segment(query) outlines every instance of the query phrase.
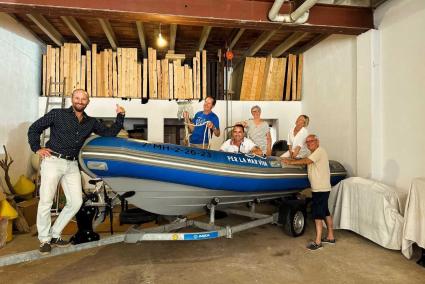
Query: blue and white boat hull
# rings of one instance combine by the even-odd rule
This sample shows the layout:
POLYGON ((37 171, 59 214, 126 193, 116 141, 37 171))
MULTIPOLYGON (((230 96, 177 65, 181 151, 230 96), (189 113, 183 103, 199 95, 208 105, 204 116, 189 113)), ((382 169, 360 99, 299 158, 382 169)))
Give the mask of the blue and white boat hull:
MULTIPOLYGON (((310 186, 308 181, 306 169, 302 167, 282 166, 279 159, 254 156, 191 148, 172 144, 152 143, 144 141, 112 137, 94 137, 87 140, 80 153, 80 163, 84 171, 93 177, 101 178, 117 193, 132 191, 136 193, 133 197, 128 198, 129 203, 148 211, 163 215, 182 215, 202 211, 206 205, 214 198, 219 198, 219 206, 251 201, 257 198, 261 200, 278 198, 286 195, 295 193, 310 186)), ((331 161, 331 183, 335 184, 344 178, 346 174, 344 167, 338 163, 331 161)))

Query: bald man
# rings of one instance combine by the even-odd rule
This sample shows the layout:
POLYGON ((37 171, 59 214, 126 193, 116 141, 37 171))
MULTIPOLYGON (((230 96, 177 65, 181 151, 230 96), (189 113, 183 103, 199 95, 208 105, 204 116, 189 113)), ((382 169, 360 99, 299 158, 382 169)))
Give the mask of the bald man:
POLYGON ((308 176, 313 194, 312 197, 312 214, 315 221, 316 233, 315 241, 311 242, 306 246, 310 250, 322 249, 322 243, 335 244, 335 241, 333 229, 333 220, 328 207, 328 200, 331 188, 330 179, 330 172, 328 156, 325 150, 320 145, 318 137, 313 134, 307 136, 306 141, 307 147, 311 153, 308 157, 301 159, 282 158, 282 160, 285 164, 294 165, 307 165, 308 172, 308 176), (327 227, 327 237, 322 238, 323 224, 323 219, 326 223, 327 227))
POLYGON ((40 241, 39 251, 43 254, 50 254, 52 246, 65 247, 70 243, 61 238, 61 233, 64 228, 81 207, 82 201, 82 189, 80 171, 78 165, 78 154, 86 139, 93 133, 103 136, 116 136, 123 127, 125 109, 116 104, 116 111, 117 115, 115 123, 109 128, 105 126, 96 119, 88 116, 84 111, 89 103, 89 97, 87 92, 81 89, 77 89, 72 92, 71 102, 72 106, 66 109, 53 109, 31 125, 28 131, 28 139, 31 149, 41 157, 42 161, 40 166, 41 170, 40 200, 38 205, 37 220, 38 237, 40 241), (51 209, 57 188, 60 181, 66 198, 66 204, 52 227, 51 225, 51 209), (40 147, 40 136, 46 128, 50 128, 50 138, 45 147, 40 147))

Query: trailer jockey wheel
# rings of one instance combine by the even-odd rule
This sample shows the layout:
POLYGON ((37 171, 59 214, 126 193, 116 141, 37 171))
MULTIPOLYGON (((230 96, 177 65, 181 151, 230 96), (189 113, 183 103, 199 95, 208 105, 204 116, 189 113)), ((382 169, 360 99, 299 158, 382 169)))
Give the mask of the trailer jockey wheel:
POLYGON ((279 212, 279 223, 283 225, 283 231, 290 236, 296 237, 300 236, 304 233, 306 224, 306 211, 304 202, 297 200, 292 200, 290 201, 285 201, 280 205, 279 212))

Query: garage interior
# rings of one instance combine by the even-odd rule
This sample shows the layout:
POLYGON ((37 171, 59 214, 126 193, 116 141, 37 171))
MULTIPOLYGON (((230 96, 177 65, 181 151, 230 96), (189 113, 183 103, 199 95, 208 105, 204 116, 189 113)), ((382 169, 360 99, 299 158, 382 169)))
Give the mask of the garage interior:
MULTIPOLYGON (((37 179, 36 162, 27 141, 28 127, 54 103, 69 105, 72 89, 83 88, 91 95, 86 113, 105 122, 114 120, 116 103, 126 108, 123 136, 155 142, 183 145, 185 132, 178 101, 196 111, 200 110, 207 95, 218 99, 214 111, 220 119, 221 136, 212 138, 211 149, 218 150, 227 137, 226 130, 237 122, 249 119, 252 105, 261 105, 263 119, 269 123, 272 141, 285 140, 300 113, 310 116, 309 131, 318 135, 331 160, 339 161, 347 171, 347 181, 332 188, 334 209, 351 207, 348 214, 335 219, 337 243, 316 251, 308 251, 304 245, 314 237, 314 225, 308 210, 305 233, 295 238, 284 233, 281 225, 267 224, 234 234, 229 238, 195 241, 157 241, 129 244, 120 242, 49 257, 30 256, 31 261, 15 261, 24 254, 38 248, 39 242, 34 232, 37 198, 17 199, 32 231, 24 234, 14 228, 13 236, 0 248, 1 280, 10 283, 103 282, 110 283, 259 283, 308 282, 423 283, 425 271, 420 262, 425 244, 425 168, 423 161, 425 133, 420 130, 425 119, 424 73, 425 67, 421 55, 425 49, 425 2, 421 0, 301 0, 285 1, 263 0, 215 0, 111 1, 20 0, 0 2, 0 54, 3 64, 0 73, 2 123, 0 127, 0 160, 3 164, 0 179, 1 192, 8 193, 9 184, 37 179), (298 19, 285 18, 285 22, 271 21, 269 13, 276 2, 282 2, 277 14, 287 16, 299 11, 298 19), (356 205, 342 203, 346 190, 356 190, 350 197, 363 195, 356 205)), ((233 225, 246 220, 238 215, 215 220, 220 225, 233 225)), ((102 238, 110 238, 110 220, 96 227, 102 238)), ((120 224, 117 216, 113 221, 115 235, 123 234, 131 226, 120 224)), ((272 206, 266 202, 257 206, 258 212, 271 215, 272 206)), ((71 222, 64 235, 69 237, 76 233, 77 223, 71 222)), ((203 212, 188 217, 207 222, 209 217, 203 212)), ((113 213, 118 216, 121 207, 117 206, 113 213)))

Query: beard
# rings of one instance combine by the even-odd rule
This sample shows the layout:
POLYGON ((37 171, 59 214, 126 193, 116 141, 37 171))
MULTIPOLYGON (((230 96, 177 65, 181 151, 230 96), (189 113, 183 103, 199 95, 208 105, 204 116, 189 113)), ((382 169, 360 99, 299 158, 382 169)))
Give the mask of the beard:
POLYGON ((72 105, 75 111, 79 112, 83 112, 85 109, 87 105, 79 104, 74 104, 72 105))

